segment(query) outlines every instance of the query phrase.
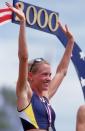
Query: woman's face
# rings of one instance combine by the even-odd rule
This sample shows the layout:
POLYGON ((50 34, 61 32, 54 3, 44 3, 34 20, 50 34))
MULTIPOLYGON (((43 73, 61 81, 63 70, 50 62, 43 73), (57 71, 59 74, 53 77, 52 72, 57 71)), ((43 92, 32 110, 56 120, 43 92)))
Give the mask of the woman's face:
POLYGON ((32 75, 32 84, 34 88, 36 88, 41 91, 48 90, 50 81, 51 81, 51 69, 50 65, 44 63, 40 65, 37 72, 33 74, 32 75))

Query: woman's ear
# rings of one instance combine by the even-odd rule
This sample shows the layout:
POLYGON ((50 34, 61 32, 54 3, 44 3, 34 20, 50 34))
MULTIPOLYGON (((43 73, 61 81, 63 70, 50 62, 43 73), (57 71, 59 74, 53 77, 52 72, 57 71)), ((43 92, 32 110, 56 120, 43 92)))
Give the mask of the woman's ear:
POLYGON ((28 72, 28 81, 32 81, 32 72, 28 72))

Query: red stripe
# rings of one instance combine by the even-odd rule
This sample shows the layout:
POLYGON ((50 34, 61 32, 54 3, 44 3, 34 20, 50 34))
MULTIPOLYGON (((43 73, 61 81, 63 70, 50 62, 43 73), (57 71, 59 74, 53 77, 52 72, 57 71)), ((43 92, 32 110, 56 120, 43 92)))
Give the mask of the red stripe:
POLYGON ((12 19, 12 15, 6 15, 2 17, 0 17, 0 23, 1 23, 7 20, 12 19))
POLYGON ((10 11, 12 10, 8 8, 3 8, 5 9, 0 9, 0 13, 10 11))

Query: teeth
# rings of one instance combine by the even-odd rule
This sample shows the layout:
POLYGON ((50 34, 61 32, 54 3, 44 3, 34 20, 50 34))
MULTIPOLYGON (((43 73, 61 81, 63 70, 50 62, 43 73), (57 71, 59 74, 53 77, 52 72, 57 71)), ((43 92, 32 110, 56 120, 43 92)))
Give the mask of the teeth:
POLYGON ((46 83, 50 83, 48 82, 43 82, 46 83))

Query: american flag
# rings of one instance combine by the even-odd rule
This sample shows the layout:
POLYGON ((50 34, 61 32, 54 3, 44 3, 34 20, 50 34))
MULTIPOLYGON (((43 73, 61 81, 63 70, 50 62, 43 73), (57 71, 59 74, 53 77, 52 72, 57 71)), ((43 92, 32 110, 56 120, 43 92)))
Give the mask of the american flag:
POLYGON ((12 11, 8 8, 2 8, 4 9, 0 9, 0 25, 2 25, 10 21, 11 21, 12 17, 12 11))

